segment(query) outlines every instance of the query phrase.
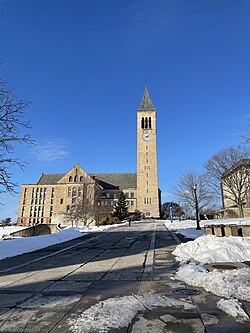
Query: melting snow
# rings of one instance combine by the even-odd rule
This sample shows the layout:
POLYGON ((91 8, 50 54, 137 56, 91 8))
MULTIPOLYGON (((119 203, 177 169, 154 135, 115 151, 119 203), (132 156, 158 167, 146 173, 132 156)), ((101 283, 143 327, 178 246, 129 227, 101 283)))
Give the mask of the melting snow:
POLYGON ((156 307, 182 307, 186 309, 194 309, 193 305, 189 303, 170 298, 151 292, 143 295, 135 295, 112 298, 100 302, 84 311, 80 317, 75 320, 71 318, 68 323, 72 332, 77 333, 88 333, 93 332, 106 333, 112 328, 120 328, 128 326, 139 311, 143 311, 150 310, 156 307))

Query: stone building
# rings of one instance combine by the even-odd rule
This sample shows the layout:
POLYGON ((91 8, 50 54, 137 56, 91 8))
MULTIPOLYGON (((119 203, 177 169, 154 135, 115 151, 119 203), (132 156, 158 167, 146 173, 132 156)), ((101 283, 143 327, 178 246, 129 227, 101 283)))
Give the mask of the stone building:
POLYGON ((126 196, 129 212, 140 211, 146 218, 158 218, 160 215, 160 191, 158 187, 157 153, 156 136, 156 112, 146 88, 137 112, 137 173, 88 174, 78 163, 70 170, 64 174, 42 174, 36 184, 23 184, 21 189, 17 223, 20 225, 32 225, 40 223, 60 223, 65 224, 65 218, 66 214, 77 201, 79 197, 84 195, 92 198, 92 203, 97 205, 97 209, 104 213, 112 213, 114 205, 120 191, 124 192, 126 196))
POLYGON ((223 174, 221 182, 222 196, 222 200, 223 208, 216 212, 217 217, 230 217, 250 217, 250 159, 243 159, 236 163, 228 170, 223 174))

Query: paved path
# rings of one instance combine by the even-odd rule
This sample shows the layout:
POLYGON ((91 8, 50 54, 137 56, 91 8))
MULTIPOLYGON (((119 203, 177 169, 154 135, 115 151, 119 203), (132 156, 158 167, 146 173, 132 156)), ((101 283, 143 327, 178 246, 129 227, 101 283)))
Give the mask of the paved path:
POLYGON ((161 223, 146 223, 134 224, 130 226, 113 229, 104 233, 100 232, 93 235, 21 256, 0 261, 0 332, 23 333, 21 332, 40 333, 78 332, 89 333, 107 332, 114 333, 134 333, 197 332, 250 332, 250 327, 248 323, 240 324, 216 308, 216 303, 220 298, 198 289, 199 294, 190 296, 181 292, 194 293, 198 290, 172 279, 178 267, 172 254, 177 242, 161 223), (135 300, 142 307, 137 315, 133 316, 126 327, 120 329, 114 328, 104 330, 105 324, 102 330, 88 328, 97 323, 105 312, 105 300, 119 297, 122 301, 109 314, 110 318, 117 311, 125 318, 132 308, 135 300), (152 309, 139 303, 143 303, 142 296, 155 295, 164 295, 170 300, 168 304, 152 309), (94 317, 87 316, 90 307, 98 304, 103 307, 102 311, 94 317), (85 312, 85 321, 78 330, 74 324, 80 317, 85 312), (126 307, 129 299, 131 309, 126 307), (184 306, 175 306, 181 301, 184 306))

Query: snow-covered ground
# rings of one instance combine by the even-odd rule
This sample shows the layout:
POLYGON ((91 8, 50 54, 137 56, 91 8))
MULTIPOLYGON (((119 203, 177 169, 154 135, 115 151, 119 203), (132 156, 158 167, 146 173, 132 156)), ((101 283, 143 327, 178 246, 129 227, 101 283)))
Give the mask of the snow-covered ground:
POLYGON ((25 227, 16 227, 14 226, 2 228, 0 230, 0 260, 9 257, 11 257, 43 248, 53 245, 65 242, 76 238, 81 237, 85 234, 96 231, 101 231, 125 225, 127 223, 121 223, 121 224, 102 226, 98 227, 94 226, 90 227, 85 227, 73 228, 69 227, 65 228, 60 232, 55 234, 47 235, 32 237, 14 238, 2 240, 3 235, 7 236, 11 233, 22 229, 25 227))
MULTIPOLYGON (((173 253, 176 256, 176 260, 180 262, 180 266, 175 278, 193 286, 200 287, 216 295, 224 298, 217 303, 218 308, 233 316, 239 321, 250 320, 244 311, 239 300, 250 302, 250 268, 247 266, 241 268, 229 270, 216 270, 209 271, 203 266, 208 263, 236 263, 250 261, 250 237, 240 237, 236 236, 222 237, 218 237, 210 235, 204 235, 204 231, 196 230, 196 221, 176 221, 172 223, 169 221, 165 222, 165 226, 173 232, 180 233, 185 236, 194 240, 177 246, 173 253)), ((230 219, 201 221, 201 227, 208 224, 250 224, 250 218, 230 219)))

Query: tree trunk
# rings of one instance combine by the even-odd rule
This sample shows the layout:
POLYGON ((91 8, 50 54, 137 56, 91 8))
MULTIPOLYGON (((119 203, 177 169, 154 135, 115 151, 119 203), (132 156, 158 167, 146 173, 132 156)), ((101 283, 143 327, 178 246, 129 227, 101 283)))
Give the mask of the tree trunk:
POLYGON ((244 216, 244 212, 242 204, 240 204, 239 207, 239 213, 241 218, 245 217, 244 216))

